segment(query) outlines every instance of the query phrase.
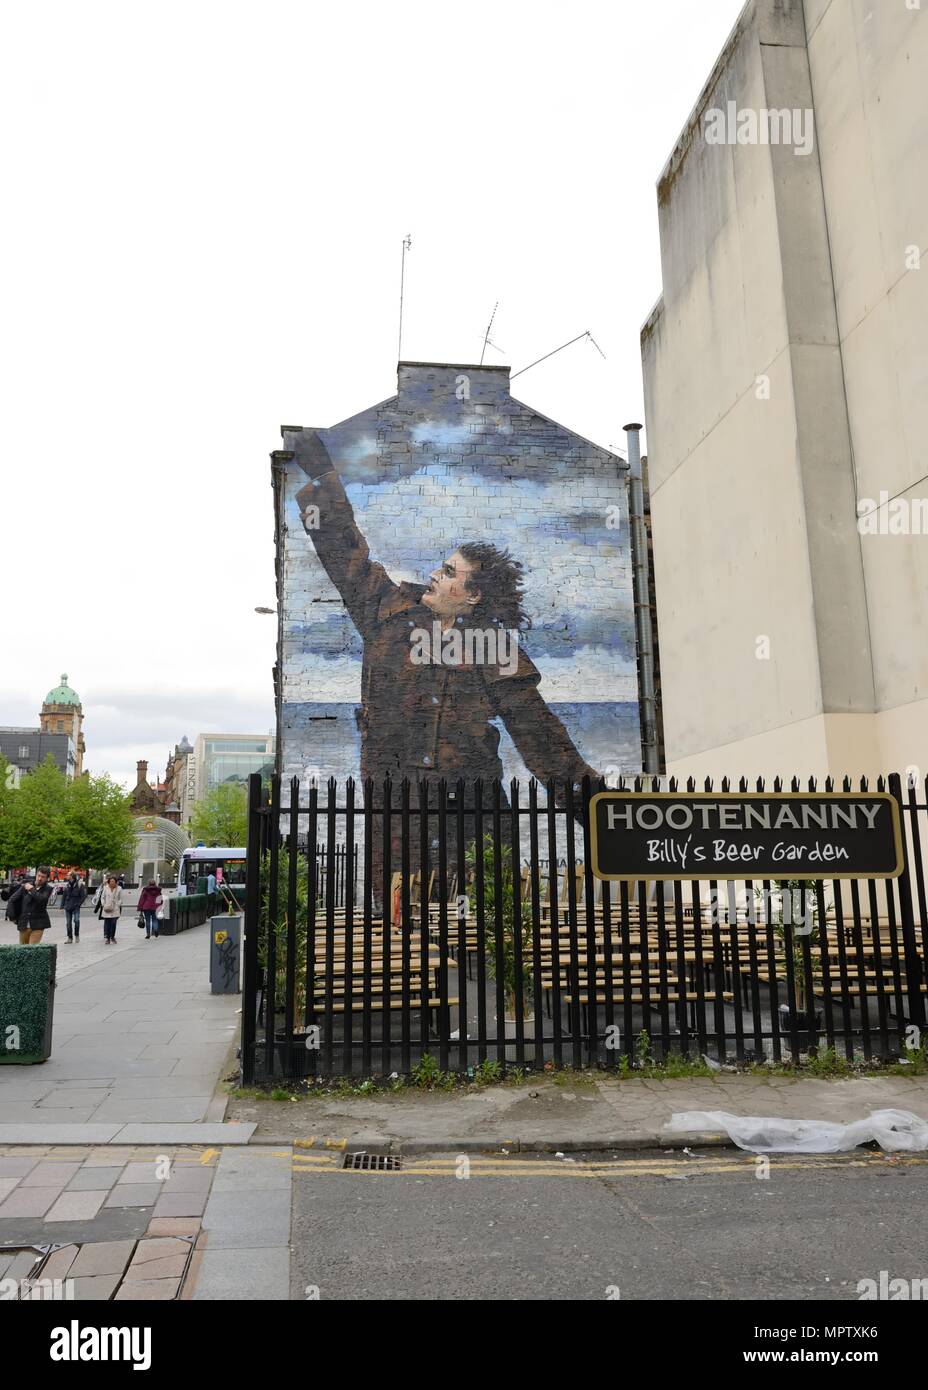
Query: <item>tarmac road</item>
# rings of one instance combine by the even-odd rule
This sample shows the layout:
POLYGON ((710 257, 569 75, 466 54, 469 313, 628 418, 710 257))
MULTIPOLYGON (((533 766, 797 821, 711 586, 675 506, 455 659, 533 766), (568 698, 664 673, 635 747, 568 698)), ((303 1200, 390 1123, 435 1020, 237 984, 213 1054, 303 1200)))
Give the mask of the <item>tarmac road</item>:
POLYGON ((681 1155, 574 1155, 565 1160, 548 1155, 477 1156, 434 1155, 404 1158, 400 1173, 341 1171, 342 1155, 294 1154, 292 1298, 403 1300, 461 1299, 544 1300, 843 1300, 858 1306, 858 1281, 888 1272, 890 1278, 928 1279, 928 1158, 867 1153, 831 1157, 775 1156, 766 1179, 760 1161, 742 1152, 713 1150, 681 1155))

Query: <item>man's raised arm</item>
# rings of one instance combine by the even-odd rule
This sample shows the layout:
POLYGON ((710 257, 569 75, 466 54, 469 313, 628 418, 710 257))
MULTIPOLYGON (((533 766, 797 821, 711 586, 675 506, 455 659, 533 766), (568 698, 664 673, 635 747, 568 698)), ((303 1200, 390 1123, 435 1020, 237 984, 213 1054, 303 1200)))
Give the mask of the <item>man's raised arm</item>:
POLYGON ((295 499, 306 531, 312 540, 319 558, 332 582, 339 592, 352 619, 362 636, 366 637, 375 622, 382 599, 396 587, 381 565, 371 560, 367 543, 358 527, 342 482, 325 445, 317 433, 308 431, 301 438, 295 453, 296 460, 311 479, 297 494, 295 499))
POLYGON ((591 779, 593 790, 599 790, 600 773, 583 759, 562 722, 547 704, 538 689, 540 675, 534 664, 520 648, 517 669, 511 674, 504 674, 496 667, 488 666, 486 676, 488 692, 497 712, 501 717, 524 763, 534 777, 543 782, 553 778, 559 783, 570 782, 577 787, 585 775, 591 779))

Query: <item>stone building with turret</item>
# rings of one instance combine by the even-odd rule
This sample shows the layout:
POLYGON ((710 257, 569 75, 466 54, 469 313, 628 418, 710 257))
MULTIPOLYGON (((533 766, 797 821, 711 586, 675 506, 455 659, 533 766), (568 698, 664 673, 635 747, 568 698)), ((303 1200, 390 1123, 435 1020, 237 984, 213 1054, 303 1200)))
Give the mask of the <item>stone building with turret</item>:
POLYGON ((169 754, 165 772, 164 783, 168 791, 169 802, 179 809, 179 824, 186 824, 189 820, 196 797, 196 766, 193 746, 185 735, 169 754))
POLYGON ((49 691, 41 707, 39 727, 0 726, 0 754, 21 776, 34 770, 50 756, 58 768, 70 779, 82 774, 85 745, 82 728, 83 712, 80 697, 67 683, 67 675, 63 673, 59 686, 49 691))
POLYGON ((80 697, 68 684, 67 673, 61 675, 60 684, 46 694, 40 714, 40 732, 47 734, 65 734, 73 741, 75 752, 74 775, 79 777, 83 770, 83 761, 85 745, 82 729, 83 713, 80 697))
POLYGON ((155 816, 163 818, 175 824, 179 824, 181 820, 181 808, 173 798, 171 786, 166 779, 153 785, 148 782, 148 760, 137 760, 137 781, 129 799, 130 808, 136 817, 155 816))

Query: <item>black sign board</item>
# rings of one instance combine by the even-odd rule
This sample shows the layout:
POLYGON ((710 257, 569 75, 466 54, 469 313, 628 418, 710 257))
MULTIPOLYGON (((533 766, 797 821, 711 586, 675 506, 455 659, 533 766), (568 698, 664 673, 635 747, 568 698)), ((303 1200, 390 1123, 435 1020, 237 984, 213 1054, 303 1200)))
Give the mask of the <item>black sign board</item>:
POLYGON ((903 853, 898 802, 888 793, 662 793, 609 791, 596 794, 590 802, 592 872, 599 879, 624 880, 892 878, 903 871, 903 853))

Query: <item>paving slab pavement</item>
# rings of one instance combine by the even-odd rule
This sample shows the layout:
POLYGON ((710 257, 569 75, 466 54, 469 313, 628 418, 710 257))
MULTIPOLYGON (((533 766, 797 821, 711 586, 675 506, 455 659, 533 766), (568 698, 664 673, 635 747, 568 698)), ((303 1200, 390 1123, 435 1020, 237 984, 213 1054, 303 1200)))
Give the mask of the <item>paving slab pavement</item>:
MULTIPOLYGON (((851 1122, 880 1109, 907 1110, 928 1121, 928 1077, 867 1076, 831 1079, 717 1073, 711 1078, 687 1078, 675 1080, 620 1079, 587 1073, 576 1079, 566 1073, 554 1078, 528 1078, 524 1082, 446 1092, 376 1092, 364 1097, 314 1096, 293 1103, 230 1097, 229 1118, 258 1125, 252 1142, 290 1142, 301 1148, 344 1147, 407 1153, 503 1149, 513 1151, 579 1151, 603 1149, 678 1148, 693 1141, 690 1135, 665 1133, 665 1126, 677 1112, 711 1110, 740 1115, 851 1122)), ((729 1144, 727 1136, 717 1135, 714 1142, 729 1144)))
MULTIPOLYGON (((169 1142, 165 1127, 183 1130, 173 1142, 195 1142, 187 1127, 205 1122, 213 1130, 224 1118, 225 1098, 215 1091, 236 1046, 240 1019, 240 996, 212 996, 208 988, 209 924, 176 935, 147 941, 127 914, 118 933, 116 949, 97 944, 96 919, 83 923, 80 945, 62 945, 64 933, 55 922, 48 938, 59 945, 51 1057, 45 1063, 0 1069, 0 1144, 43 1142, 169 1142)), ((225 1136, 224 1142, 241 1142, 242 1131, 225 1136)), ((202 1142, 218 1142, 214 1133, 202 1133, 202 1142)))
MULTIPOLYGON (((4 1249, 22 1245, 48 1246, 73 1244, 84 1252, 70 1277, 110 1276, 116 1268, 90 1267, 100 1246, 121 1242, 128 1260, 136 1241, 151 1235, 199 1235, 202 1212, 218 1167, 219 1152, 216 1147, 166 1146, 70 1147, 71 1160, 63 1160, 57 1146, 46 1145, 25 1156, 21 1148, 0 1149, 0 1173, 4 1174, 0 1214, 0 1265, 4 1249), (180 1216, 170 1208, 172 1204, 191 1208, 182 1227, 164 1227, 164 1221, 180 1216)), ((112 1290, 92 1296, 111 1297, 112 1290)), ((116 1259, 115 1249, 106 1258, 116 1259)))
POLYGON ((62 1160, 56 1147, 48 1144, 25 1156, 21 1150, 0 1150, 0 1173, 5 1173, 0 1212, 0 1279, 63 1279, 67 1283, 57 1297, 79 1300, 265 1299, 286 1300, 290 1295, 290 1232, 294 1161, 292 1148, 138 1147, 74 1149, 72 1161, 62 1160))
POLYGON ((290 1296, 290 1240, 293 1170, 293 1152, 288 1144, 277 1150, 225 1150, 222 1154, 203 1217, 205 1240, 192 1297, 198 1301, 232 1298, 251 1300, 287 1300, 290 1296))

